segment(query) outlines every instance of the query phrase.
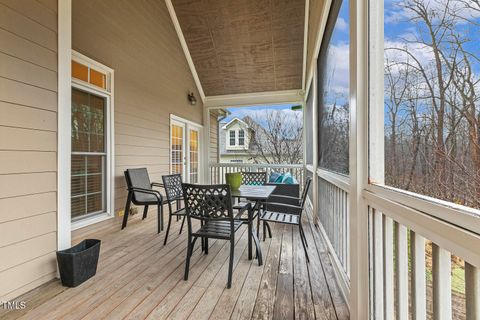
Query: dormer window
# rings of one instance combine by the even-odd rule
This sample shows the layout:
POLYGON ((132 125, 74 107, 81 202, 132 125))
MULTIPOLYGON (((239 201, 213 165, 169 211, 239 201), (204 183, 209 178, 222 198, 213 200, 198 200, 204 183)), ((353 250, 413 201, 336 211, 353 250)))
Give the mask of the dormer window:
POLYGON ((245 152, 248 148, 249 142, 249 129, 248 124, 237 118, 235 118, 221 128, 223 130, 223 136, 225 140, 225 146, 226 150, 235 151, 245 152))
POLYGON ((234 130, 230 130, 229 133, 229 142, 230 146, 235 146, 236 144, 236 131, 234 130))
POLYGON ((244 146, 245 144, 245 131, 242 129, 240 129, 238 133, 239 133, 238 144, 240 146, 244 146))

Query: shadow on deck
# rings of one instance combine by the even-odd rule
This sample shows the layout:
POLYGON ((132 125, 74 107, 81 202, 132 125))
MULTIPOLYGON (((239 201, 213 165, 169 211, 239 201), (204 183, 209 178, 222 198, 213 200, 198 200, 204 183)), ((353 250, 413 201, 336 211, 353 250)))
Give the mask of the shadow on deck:
POLYGON ((265 264, 258 267, 257 260, 247 260, 247 239, 246 226, 238 232, 235 256, 232 289, 226 289, 226 284, 229 246, 227 241, 210 241, 209 255, 202 254, 198 244, 192 257, 189 281, 183 281, 184 261, 186 250, 186 233, 178 234, 180 222, 175 222, 167 245, 163 246, 164 232, 158 235, 156 229, 155 214, 150 213, 148 220, 133 219, 123 232, 118 225, 89 235, 102 240, 101 253, 97 275, 77 288, 63 288, 58 279, 47 283, 16 299, 16 301, 25 301, 27 305, 25 310, 11 311, 0 310, 1 319, 146 319, 269 319, 349 319, 348 309, 337 286, 326 248, 309 214, 305 215, 304 227, 309 247, 310 264, 306 263, 298 231, 290 226, 272 225, 273 238, 261 243, 265 264))

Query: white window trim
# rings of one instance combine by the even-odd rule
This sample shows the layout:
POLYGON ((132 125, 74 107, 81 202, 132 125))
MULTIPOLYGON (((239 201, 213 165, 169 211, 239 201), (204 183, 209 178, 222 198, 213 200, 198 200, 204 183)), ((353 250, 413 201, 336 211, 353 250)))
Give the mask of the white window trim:
POLYGON ((236 147, 237 145, 237 130, 233 129, 229 129, 227 132, 227 138, 229 147, 236 147), (231 141, 231 135, 232 131, 234 134, 234 138, 235 142, 232 146, 231 141))
POLYGON ((204 163, 204 155, 205 151, 203 145, 205 141, 204 134, 203 125, 197 123, 193 121, 188 120, 174 114, 170 114, 169 143, 169 171, 172 175, 172 125, 178 125, 184 127, 184 138, 187 140, 184 144, 184 160, 182 176, 185 182, 189 182, 190 176, 189 177, 190 169, 190 140, 188 135, 191 128, 192 129, 198 131, 198 144, 199 142, 198 151, 198 182, 201 183, 205 180, 204 163))
POLYGON ((238 136, 237 145, 240 147, 245 147, 246 143, 244 142, 246 142, 246 138, 245 129, 238 129, 238 133, 237 131, 238 136), (243 144, 240 144, 240 133, 243 132, 243 144))
MULTIPOLYGON (((114 163, 115 165, 114 152, 114 148, 115 144, 114 139, 114 70, 77 52, 72 50, 71 60, 73 60, 105 74, 107 83, 106 90, 81 80, 73 78, 71 80, 71 87, 79 89, 106 98, 106 131, 107 135, 106 142, 106 184, 105 188, 106 204, 106 208, 105 212, 87 216, 79 219, 75 221, 71 221, 71 231, 115 217, 115 199, 114 195, 115 185, 114 163)), ((69 202, 71 197, 71 191, 68 196, 69 202)), ((71 149, 69 156, 71 162, 71 149)), ((70 99, 70 110, 71 108, 71 97, 70 99)), ((70 132, 69 137, 72 136, 70 132)))
POLYGON ((228 150, 247 150, 248 141, 247 139, 247 135, 246 131, 248 130, 242 128, 242 129, 230 129, 226 130, 226 139, 227 141, 226 146, 228 150), (240 139, 239 134, 241 130, 245 131, 244 132, 244 144, 242 145, 238 144, 240 139), (235 132, 235 144, 232 145, 230 139, 230 132, 235 132))

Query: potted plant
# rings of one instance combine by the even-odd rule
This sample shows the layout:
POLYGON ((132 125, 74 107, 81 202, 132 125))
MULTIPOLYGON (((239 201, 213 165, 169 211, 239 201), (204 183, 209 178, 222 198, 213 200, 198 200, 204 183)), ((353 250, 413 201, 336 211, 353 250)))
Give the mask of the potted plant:
POLYGON ((61 279, 63 285, 69 287, 75 287, 79 285, 95 275, 96 273, 98 261, 101 241, 96 239, 87 239, 70 248, 65 250, 57 251, 56 255, 61 279))
POLYGON ((242 180, 242 175, 240 172, 236 172, 234 173, 226 173, 225 175, 226 183, 231 186, 231 190, 237 190, 240 188, 242 180))

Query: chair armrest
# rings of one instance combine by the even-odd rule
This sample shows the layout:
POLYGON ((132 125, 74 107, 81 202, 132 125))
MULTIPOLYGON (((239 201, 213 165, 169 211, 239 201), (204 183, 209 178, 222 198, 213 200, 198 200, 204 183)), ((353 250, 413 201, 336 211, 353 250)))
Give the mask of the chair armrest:
POLYGON ((268 202, 267 205, 267 211, 275 211, 273 210, 269 210, 269 206, 276 206, 281 207, 281 208, 286 210, 287 212, 285 213, 295 214, 299 214, 301 213, 303 209, 301 206, 293 205, 282 203, 268 202))
POLYGON ((135 187, 131 187, 127 189, 130 191, 143 193, 150 194, 151 194, 155 196, 159 202, 163 203, 163 197, 159 191, 155 190, 141 188, 135 187))
POLYGON ((238 209, 239 212, 244 212, 246 210, 250 209, 252 205, 249 201, 248 203, 244 203, 246 204, 242 207, 237 207, 234 209, 238 209))
POLYGON ((152 188, 154 186, 164 188, 164 184, 163 183, 153 182, 151 184, 152 188))
POLYGON ((302 199, 298 197, 296 197, 283 195, 279 195, 273 194, 269 197, 272 198, 282 198, 286 200, 296 200, 300 201, 302 199))
POLYGON ((242 218, 241 218, 244 212, 250 210, 252 205, 251 203, 247 203, 242 207, 237 206, 237 207, 233 209, 238 210, 238 212, 234 215, 234 219, 237 219, 242 220, 242 218))

